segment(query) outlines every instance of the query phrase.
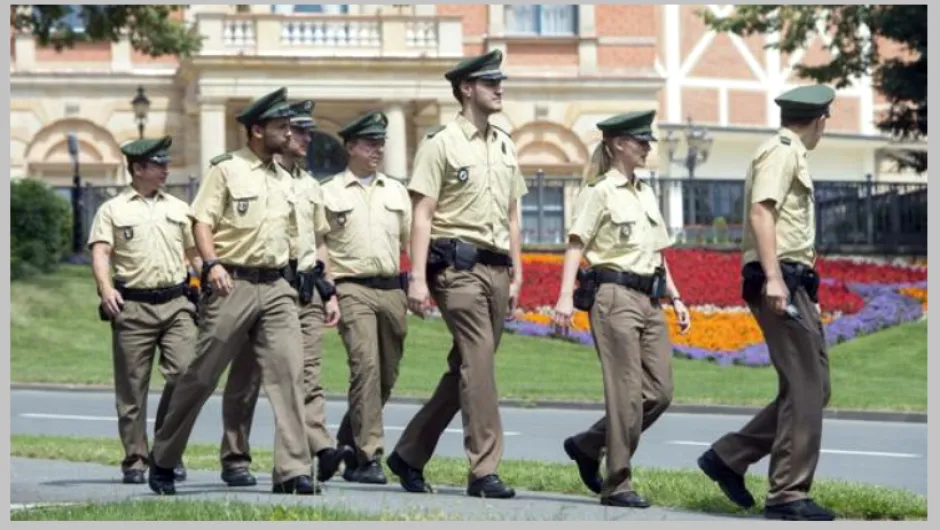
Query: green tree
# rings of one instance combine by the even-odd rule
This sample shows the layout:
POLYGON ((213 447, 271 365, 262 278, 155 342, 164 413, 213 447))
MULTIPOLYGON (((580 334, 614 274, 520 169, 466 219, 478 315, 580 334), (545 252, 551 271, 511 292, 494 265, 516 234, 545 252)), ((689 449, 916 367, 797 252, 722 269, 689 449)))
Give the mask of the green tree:
MULTIPOLYGON (((766 46, 789 54, 805 46, 816 33, 816 21, 821 21, 825 32, 834 35, 829 49, 832 58, 828 63, 813 66, 798 64, 793 71, 801 77, 842 88, 849 85, 852 79, 865 75, 871 75, 874 87, 884 95, 891 107, 877 123, 878 128, 899 140, 919 140, 927 135, 927 5, 738 5, 731 15, 721 19, 706 9, 699 13, 709 28, 719 32, 730 32, 742 36, 777 32, 779 40, 766 46), (897 42, 910 57, 886 58, 879 49, 879 38, 897 42), (861 33, 860 28, 867 28, 867 32, 861 33)), ((900 166, 923 172, 927 167, 926 152, 904 151, 891 154, 900 166)))
POLYGON ((191 31, 181 22, 173 19, 170 15, 183 9, 183 5, 13 5, 11 11, 11 24, 16 31, 26 31, 35 35, 39 44, 43 46, 52 46, 57 52, 81 42, 117 42, 123 33, 128 35, 131 45, 135 50, 153 57, 167 56, 188 57, 199 50, 203 38, 191 31), (75 9, 84 26, 83 31, 75 31, 68 20, 75 9))

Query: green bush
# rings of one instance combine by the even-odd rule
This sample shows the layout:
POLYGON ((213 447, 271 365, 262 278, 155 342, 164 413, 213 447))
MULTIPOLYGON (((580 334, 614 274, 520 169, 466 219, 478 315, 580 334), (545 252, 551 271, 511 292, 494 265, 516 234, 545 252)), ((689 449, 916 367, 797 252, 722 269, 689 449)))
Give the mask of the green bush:
POLYGON ((66 255, 70 252, 71 242, 72 219, 70 203, 42 182, 32 179, 12 180, 11 187, 11 280, 54 271, 66 255))

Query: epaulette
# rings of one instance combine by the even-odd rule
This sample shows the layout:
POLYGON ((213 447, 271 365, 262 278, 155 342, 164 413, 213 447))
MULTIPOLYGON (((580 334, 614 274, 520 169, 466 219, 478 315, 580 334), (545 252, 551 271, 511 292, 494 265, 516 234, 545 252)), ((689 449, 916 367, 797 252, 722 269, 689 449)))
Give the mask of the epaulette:
POLYGON ((331 175, 329 176, 319 180, 318 181, 321 186, 326 184, 334 179, 336 175, 331 175))
POLYGON ((593 179, 588 181, 587 184, 588 187, 593 187, 605 180, 607 178, 605 173, 605 175, 600 175, 597 177, 593 179))
POLYGON ((791 140, 789 137, 781 136, 778 138, 780 139, 780 143, 787 146, 791 145, 791 140))
POLYGON ((490 126, 506 135, 507 136, 511 138, 511 136, 509 132, 495 124, 490 123, 490 126))
POLYGON ((438 125, 430 128, 426 133, 425 137, 429 139, 432 138, 441 131, 446 128, 446 125, 438 125))
POLYGON ((224 153, 215 157, 210 160, 210 166, 214 166, 222 162, 230 160, 234 157, 231 153, 224 153))

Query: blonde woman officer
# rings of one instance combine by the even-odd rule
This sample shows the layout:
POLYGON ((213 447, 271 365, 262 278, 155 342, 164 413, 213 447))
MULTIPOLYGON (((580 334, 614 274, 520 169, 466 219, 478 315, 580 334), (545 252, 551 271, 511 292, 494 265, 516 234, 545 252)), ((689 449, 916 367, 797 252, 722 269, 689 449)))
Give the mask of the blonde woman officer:
POLYGON ((603 136, 584 175, 585 181, 576 204, 565 257, 561 289, 553 320, 559 331, 566 332, 574 308, 589 311, 591 330, 602 367, 606 414, 587 430, 565 440, 564 449, 578 466, 581 477, 587 487, 600 495, 602 505, 645 508, 650 504, 633 489, 631 464, 641 433, 656 421, 668 407, 673 395, 670 339, 660 300, 669 299, 675 309, 682 334, 690 328, 689 312, 681 301, 661 251, 672 245, 652 187, 636 178, 635 170, 644 166, 654 137, 650 128, 656 111, 642 111, 617 115, 596 124, 603 136), (608 475, 602 481, 599 471, 601 450, 606 447, 608 475), (582 255, 590 266, 586 271, 578 271, 582 255))

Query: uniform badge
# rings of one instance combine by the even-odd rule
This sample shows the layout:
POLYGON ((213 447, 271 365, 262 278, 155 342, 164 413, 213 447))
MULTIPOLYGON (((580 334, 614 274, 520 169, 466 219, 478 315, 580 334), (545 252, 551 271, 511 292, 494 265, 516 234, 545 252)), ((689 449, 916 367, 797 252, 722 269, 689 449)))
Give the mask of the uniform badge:
POLYGON ((339 214, 338 214, 336 219, 337 223, 340 227, 344 227, 346 223, 347 218, 345 213, 341 213, 339 214))
POLYGON ((502 142, 501 146, 502 148, 502 152, 504 155, 507 154, 507 150, 505 142, 502 142))
POLYGON ((249 207, 249 204, 247 200, 238 200, 236 204, 236 207, 239 214, 244 215, 247 211, 249 207))
POLYGON ((623 239, 630 239, 632 232, 634 222, 628 222, 620 225, 620 234, 623 239))
POLYGON ((134 235, 134 232, 133 227, 126 227, 123 229, 123 233, 124 239, 128 241, 133 239, 134 235))
POLYGON ((468 179, 469 173, 468 167, 462 167, 457 170, 459 171, 458 172, 457 177, 460 182, 464 182, 468 179))

